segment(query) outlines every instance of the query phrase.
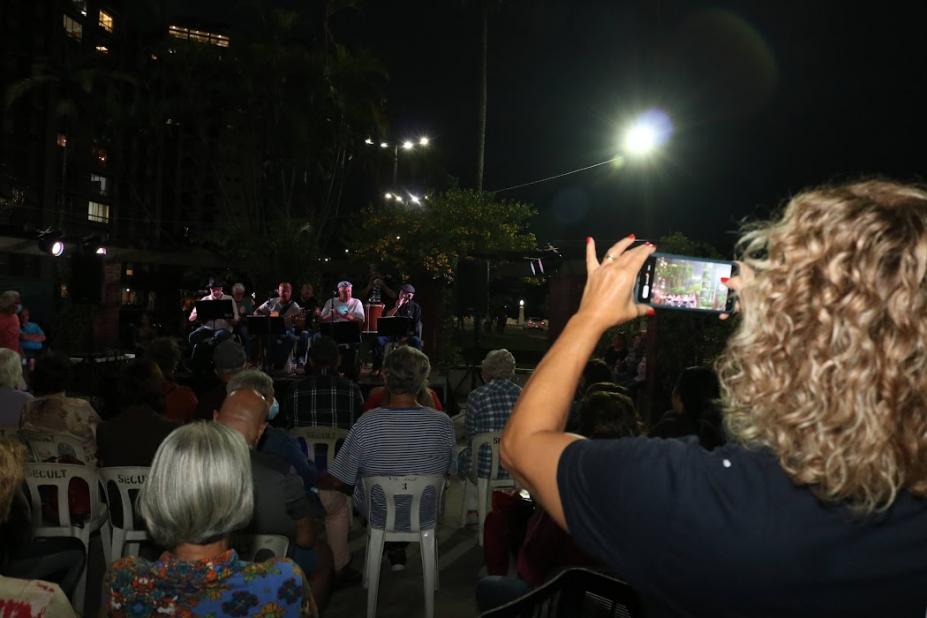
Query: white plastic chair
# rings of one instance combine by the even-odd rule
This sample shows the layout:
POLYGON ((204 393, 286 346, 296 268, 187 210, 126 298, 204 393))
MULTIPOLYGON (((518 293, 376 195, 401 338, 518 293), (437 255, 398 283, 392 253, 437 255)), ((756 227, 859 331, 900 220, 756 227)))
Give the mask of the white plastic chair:
POLYGON ((366 555, 364 573, 364 586, 368 589, 367 606, 367 618, 374 618, 376 614, 381 562, 385 541, 419 542, 422 559, 425 606, 425 618, 434 618, 434 591, 440 588, 437 565, 437 547, 435 532, 446 478, 442 475, 411 475, 407 476, 372 476, 363 478, 366 508, 372 509, 372 489, 379 486, 383 492, 386 505, 386 515, 383 527, 376 528, 372 522, 368 521, 366 555), (436 504, 435 523, 425 529, 420 519, 420 507, 423 495, 428 488, 433 488, 436 504), (409 531, 396 531, 396 496, 411 496, 409 531))
POLYGON ((86 590, 86 578, 89 555, 90 535, 100 529, 105 562, 109 564, 109 555, 111 543, 107 520, 107 510, 105 505, 100 499, 100 482, 96 469, 90 466, 71 464, 45 463, 26 463, 26 480, 30 497, 33 534, 37 537, 71 537, 79 539, 83 544, 88 557, 81 575, 75 587, 71 601, 75 608, 82 612, 86 590), (68 486, 72 479, 82 479, 89 488, 90 513, 86 521, 79 522, 71 520, 71 506, 68 499, 68 486), (54 487, 57 495, 57 509, 58 525, 47 525, 43 520, 42 500, 39 488, 45 486, 54 487))
POLYGON ((326 446, 326 461, 329 465, 333 461, 338 450, 348 434, 347 430, 335 427, 301 426, 289 429, 289 435, 295 438, 299 443, 308 460, 315 463, 320 472, 327 468, 318 465, 321 446, 326 446))
POLYGON ((464 496, 461 514, 461 527, 465 526, 467 510, 466 492, 468 484, 476 485, 478 505, 479 524, 478 529, 478 545, 483 546, 483 537, 484 523, 491 506, 491 494, 494 489, 504 487, 516 487, 515 481, 511 478, 497 478, 500 468, 500 451, 501 431, 478 433, 474 435, 470 443, 470 471, 460 471, 464 476, 464 496), (489 476, 485 478, 478 476, 479 456, 482 444, 490 446, 492 451, 489 476))
POLYGON ((125 549, 129 555, 138 555, 141 542, 152 539, 145 528, 136 527, 135 499, 129 492, 137 493, 144 484, 149 472, 149 467, 132 466, 105 467, 98 470, 104 489, 104 494, 109 512, 109 520, 112 532, 110 561, 119 560, 124 554, 125 549), (121 512, 121 520, 115 522, 113 518, 116 512, 121 512), (114 508, 118 502, 119 508, 114 508))
POLYGON ((240 559, 249 562, 262 562, 274 558, 283 558, 287 555, 289 540, 285 535, 262 534, 234 534, 232 544, 238 554, 240 559))

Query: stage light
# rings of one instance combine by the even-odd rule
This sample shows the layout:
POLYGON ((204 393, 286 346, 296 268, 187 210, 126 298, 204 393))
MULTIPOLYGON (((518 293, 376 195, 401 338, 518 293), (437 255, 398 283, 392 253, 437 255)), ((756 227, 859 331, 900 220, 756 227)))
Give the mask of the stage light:
POLYGON ((38 242, 40 250, 55 257, 60 257, 64 252, 65 248, 64 244, 59 236, 50 234, 40 237, 38 242))

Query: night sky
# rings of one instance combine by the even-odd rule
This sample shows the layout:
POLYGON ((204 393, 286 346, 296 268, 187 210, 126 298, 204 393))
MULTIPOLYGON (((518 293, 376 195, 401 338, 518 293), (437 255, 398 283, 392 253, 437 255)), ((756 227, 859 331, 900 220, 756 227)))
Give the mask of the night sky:
MULTIPOLYGON (((489 105, 485 188, 491 190, 542 178, 608 159, 618 152, 620 126, 637 113, 656 106, 671 116, 675 130, 659 159, 618 169, 608 165, 551 182, 501 193, 500 197, 531 202, 540 210, 534 229, 542 243, 550 241, 570 254, 577 251, 586 235, 613 239, 630 232, 653 239, 675 230, 729 252, 740 218, 765 216, 793 192, 816 183, 875 174, 918 180, 925 167, 925 19, 925 3, 866 3, 855 9, 846 2, 692 2, 657 0, 623 2, 509 1, 490 16, 489 105)), ((475 167, 479 25, 475 3, 415 1, 372 2, 338 24, 346 40, 368 48, 383 60, 391 77, 388 108, 391 134, 401 137, 425 132, 435 140, 431 155, 464 185, 472 184, 475 167)))

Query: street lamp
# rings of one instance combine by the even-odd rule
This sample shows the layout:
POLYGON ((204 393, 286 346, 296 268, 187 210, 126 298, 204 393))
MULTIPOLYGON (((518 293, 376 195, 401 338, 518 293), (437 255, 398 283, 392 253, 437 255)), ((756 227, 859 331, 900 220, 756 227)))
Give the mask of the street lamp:
MULTIPOLYGON (((417 148, 424 148, 430 145, 430 139, 426 136, 420 136, 417 142, 408 139, 401 142, 395 142, 392 144, 393 148, 393 185, 397 185, 398 173, 399 150, 411 151, 417 148)), ((383 141, 378 144, 381 149, 387 149, 391 146, 389 142, 383 141)), ((374 145, 374 141, 369 137, 363 141, 367 145, 374 145)))
POLYGON ((629 127, 624 134, 623 143, 623 151, 629 155, 640 158, 646 157, 652 154, 667 141, 672 131, 672 124, 666 114, 659 110, 650 110, 640 115, 629 127))

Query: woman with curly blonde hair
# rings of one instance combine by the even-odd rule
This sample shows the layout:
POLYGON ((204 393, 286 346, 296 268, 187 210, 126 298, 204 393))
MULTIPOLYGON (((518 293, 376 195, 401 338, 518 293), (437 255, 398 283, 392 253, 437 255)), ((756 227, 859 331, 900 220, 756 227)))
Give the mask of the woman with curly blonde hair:
POLYGON ((739 294, 742 318, 717 366, 730 443, 710 452, 693 443, 647 438, 593 441, 563 432, 570 400, 588 355, 608 328, 654 311, 632 299, 636 276, 654 246, 632 247, 633 235, 616 243, 599 263, 592 238, 587 240, 587 281, 580 308, 530 379, 503 434, 501 453, 505 467, 526 485, 542 506, 588 550, 635 587, 652 615, 776 616, 922 615, 927 607, 927 248, 927 190, 890 181, 867 181, 811 190, 792 198, 779 219, 756 227, 742 238, 743 274, 725 283, 739 294))

